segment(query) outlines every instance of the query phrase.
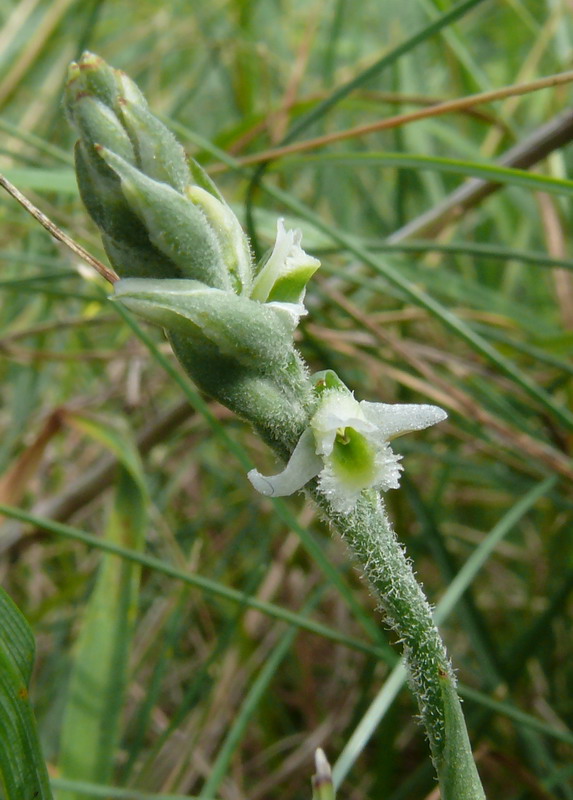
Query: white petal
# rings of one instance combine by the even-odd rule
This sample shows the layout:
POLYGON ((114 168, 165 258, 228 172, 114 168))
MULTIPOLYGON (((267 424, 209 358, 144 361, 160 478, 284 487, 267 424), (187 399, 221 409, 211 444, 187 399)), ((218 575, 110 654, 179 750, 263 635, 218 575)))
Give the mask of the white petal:
POLYGON ((388 441, 405 433, 422 430, 447 418, 446 412, 438 406, 418 404, 392 404, 372 403, 361 400, 360 405, 367 420, 376 425, 382 439, 388 441))
POLYGON ((362 486, 356 486, 339 475, 331 459, 326 459, 324 468, 319 476, 319 489, 329 501, 335 511, 342 514, 348 514, 353 510, 363 490, 369 488, 373 488, 379 491, 386 491, 390 489, 398 489, 401 475, 403 468, 400 463, 402 456, 394 453, 388 444, 384 443, 378 450, 376 454, 376 472, 371 481, 362 486))
POLYGON ((277 235, 273 250, 268 260, 255 280, 251 292, 251 299, 257 300, 261 302, 265 302, 269 295, 274 284, 285 268, 287 258, 294 246, 295 242, 295 231, 291 230, 287 231, 284 226, 284 220, 280 217, 277 221, 277 235))
POLYGON ((360 404, 353 396, 336 390, 332 390, 325 393, 316 412, 310 422, 315 435, 317 454, 328 456, 332 453, 334 442, 338 429, 348 427, 364 434, 374 433, 377 428, 376 424, 367 420, 360 404))
POLYGON ((255 489, 264 495, 276 497, 289 495, 301 489, 305 484, 319 473, 323 466, 322 460, 314 453, 314 439, 311 429, 307 428, 299 440, 284 470, 275 476, 264 476, 255 469, 251 470, 247 476, 255 489))

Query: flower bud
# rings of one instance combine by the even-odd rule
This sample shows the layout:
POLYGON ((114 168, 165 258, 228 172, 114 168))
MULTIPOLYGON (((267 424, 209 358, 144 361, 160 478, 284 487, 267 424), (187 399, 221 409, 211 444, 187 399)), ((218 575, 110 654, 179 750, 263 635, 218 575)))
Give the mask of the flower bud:
POLYGON ((250 289, 252 270, 251 256, 246 238, 235 216, 201 168, 195 164, 189 169, 183 149, 172 134, 151 112, 141 92, 125 74, 111 68, 95 55, 86 52, 77 64, 70 66, 65 102, 67 114, 80 136, 76 151, 76 165, 81 196, 90 214, 100 229, 107 254, 120 277, 192 278, 213 287, 244 294, 250 289))
POLYGON ((148 237, 153 246, 169 259, 179 270, 181 275, 217 288, 230 290, 230 278, 224 267, 221 251, 216 236, 199 207, 165 183, 153 180, 107 148, 96 145, 96 149, 101 157, 120 179, 122 192, 128 204, 144 226, 148 237))
POLYGON ((275 244, 270 256, 259 272, 254 282, 251 296, 255 299, 262 301, 287 303, 295 306, 303 303, 307 282, 320 266, 320 262, 303 251, 300 245, 302 236, 301 232, 297 230, 286 230, 282 218, 277 221, 277 235, 275 244))
POLYGON ((254 281, 254 267, 247 239, 236 217, 204 170, 192 160, 188 165, 182 147, 151 111, 136 85, 124 74, 111 68, 89 52, 71 66, 66 91, 66 112, 81 137, 76 147, 76 168, 81 197, 101 232, 104 247, 120 278, 115 287, 115 299, 143 318, 164 328, 179 361, 199 388, 253 423, 262 436, 287 458, 308 423, 308 406, 315 403, 307 372, 293 345, 293 333, 304 310, 303 301, 306 282, 320 263, 300 249, 300 232, 285 230, 281 220, 274 250, 254 281))

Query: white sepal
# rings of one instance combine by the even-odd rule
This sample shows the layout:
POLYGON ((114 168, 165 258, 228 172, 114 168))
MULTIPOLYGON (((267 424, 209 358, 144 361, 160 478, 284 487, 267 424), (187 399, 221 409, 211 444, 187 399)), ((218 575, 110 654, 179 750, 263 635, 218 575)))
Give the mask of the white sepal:
POLYGON ((318 474, 323 466, 322 461, 314 451, 314 442, 311 430, 307 428, 299 440, 284 470, 279 474, 272 476, 264 476, 255 469, 251 470, 247 476, 255 489, 265 496, 272 496, 276 497, 289 495, 303 488, 305 484, 318 474))
POLYGON ((361 401, 360 405, 367 419, 376 425, 380 434, 388 441, 407 433, 421 430, 443 421, 447 418, 447 413, 437 406, 422 404, 386 404, 361 401))

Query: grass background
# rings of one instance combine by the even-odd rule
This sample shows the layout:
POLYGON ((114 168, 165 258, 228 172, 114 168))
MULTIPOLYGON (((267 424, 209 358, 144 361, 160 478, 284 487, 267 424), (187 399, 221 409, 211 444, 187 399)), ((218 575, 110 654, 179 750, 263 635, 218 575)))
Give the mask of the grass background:
MULTIPOLYGON (((573 798, 572 515, 571 497, 573 292, 567 145, 534 164, 528 175, 487 171, 510 149, 550 121, 567 133, 572 90, 566 85, 284 155, 260 170, 254 161, 269 148, 337 133, 434 103, 531 80, 572 68, 573 25, 567 0, 400 0, 152 2, 146 0, 1 0, 0 5, 0 165, 3 172, 68 232, 101 258, 98 236, 79 200, 72 171, 73 135, 62 116, 61 97, 67 64, 87 47, 130 74, 191 153, 207 167, 249 228, 254 250, 269 248, 279 214, 303 229, 305 247, 324 261, 308 293, 309 316, 301 324, 299 346, 314 369, 335 368, 362 400, 439 403, 450 413, 446 424, 396 443, 407 465, 402 491, 387 494, 388 508, 432 602, 454 595, 441 626, 461 680, 470 734, 490 798, 573 798), (443 209, 465 174, 504 181, 488 198, 443 209), (435 220, 424 227, 421 215, 433 209, 435 220)), ((308 798, 314 747, 322 745, 335 766, 341 797, 398 800, 435 796, 431 765, 412 699, 398 679, 379 694, 397 659, 373 602, 346 553, 300 496, 273 503, 254 494, 244 475, 249 464, 271 471, 276 465, 248 429, 222 408, 201 400, 178 370, 159 332, 130 321, 108 299, 105 285, 93 279, 7 196, 0 197, 0 386, 0 501, 38 517, 32 525, 7 512, 0 536, 2 583, 31 621, 38 647, 33 697, 45 753, 61 800, 98 797, 308 798), (115 546, 127 557, 105 556, 115 546)))

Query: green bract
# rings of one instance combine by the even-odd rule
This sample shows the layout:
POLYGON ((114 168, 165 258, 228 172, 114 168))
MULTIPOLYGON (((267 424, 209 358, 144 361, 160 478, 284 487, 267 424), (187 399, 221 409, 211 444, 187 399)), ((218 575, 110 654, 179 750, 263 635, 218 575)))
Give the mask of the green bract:
POLYGON ((268 371, 285 368, 292 353, 291 341, 296 324, 291 315, 281 309, 236 295, 231 292, 209 287, 198 281, 184 280, 123 279, 115 285, 115 297, 131 310, 149 321, 160 325, 172 333, 186 336, 190 343, 195 342, 198 347, 205 347, 208 341, 223 355, 235 359, 237 363, 245 367, 256 367, 262 371, 268 371))
POLYGON ((141 92, 125 74, 111 68, 101 58, 86 52, 77 64, 70 66, 65 101, 67 115, 80 136, 76 149, 76 169, 81 196, 92 217, 100 229, 107 254, 120 277, 191 278, 219 288, 228 288, 238 293, 250 291, 253 267, 247 240, 236 217, 198 164, 188 165, 184 150, 172 134, 151 112, 141 92))

